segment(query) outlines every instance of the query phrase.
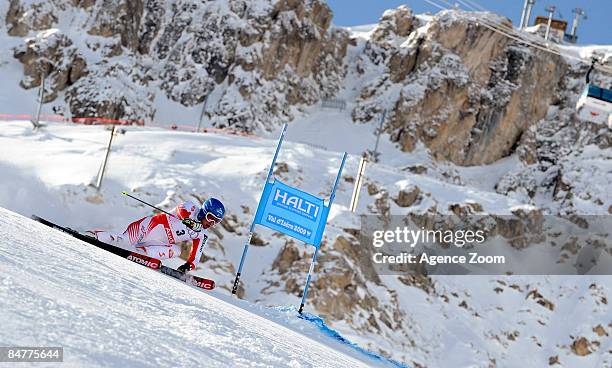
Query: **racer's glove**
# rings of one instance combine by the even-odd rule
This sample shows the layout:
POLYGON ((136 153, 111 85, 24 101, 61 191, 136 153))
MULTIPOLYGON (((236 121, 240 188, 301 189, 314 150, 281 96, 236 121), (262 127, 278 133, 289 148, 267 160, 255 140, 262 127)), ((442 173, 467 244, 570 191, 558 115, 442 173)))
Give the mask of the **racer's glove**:
POLYGON ((202 230, 202 224, 190 218, 185 218, 187 219, 183 219, 182 222, 186 227, 194 231, 199 232, 202 230))
POLYGON ((193 263, 187 262, 176 269, 176 270, 184 273, 192 270, 196 267, 192 264, 193 263))

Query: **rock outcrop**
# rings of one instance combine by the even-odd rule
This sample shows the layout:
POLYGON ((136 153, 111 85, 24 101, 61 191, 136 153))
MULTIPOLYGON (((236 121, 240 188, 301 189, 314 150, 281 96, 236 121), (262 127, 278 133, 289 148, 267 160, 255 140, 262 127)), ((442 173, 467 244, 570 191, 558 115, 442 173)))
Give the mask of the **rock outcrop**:
POLYGON ((14 56, 24 65, 24 78, 21 82, 21 87, 28 89, 41 85, 41 78, 46 78, 47 83, 44 102, 53 101, 59 92, 65 89, 87 73, 87 64, 77 48, 67 36, 56 30, 38 33, 36 38, 27 39, 26 43, 14 51, 14 56))
MULTIPOLYGON (((371 261, 370 248, 362 247, 358 240, 350 234, 345 234, 335 238, 333 244, 323 246, 315 268, 316 277, 310 290, 309 301, 321 316, 330 322, 343 321, 351 325, 355 330, 366 334, 385 335, 394 331, 403 331, 403 312, 399 309, 396 292, 385 289, 385 303, 371 290, 373 285, 377 285, 383 290, 380 279, 371 261)), ((277 272, 286 293, 302 297, 303 277, 308 271, 311 257, 301 250, 290 239, 280 251, 272 266, 272 270, 277 272)), ((271 287, 263 290, 264 294, 270 292, 276 288, 275 282, 271 282, 271 287)), ((274 273, 266 276, 273 279, 274 273)))
POLYGON ((413 150, 419 141, 425 143, 435 157, 463 165, 491 163, 515 151, 531 126, 543 118, 552 101, 566 67, 562 59, 525 48, 479 24, 478 17, 496 17, 449 11, 442 12, 426 23, 405 6, 385 12, 354 66, 345 64, 349 39, 347 31, 331 26, 332 12, 322 1, 272 0, 259 1, 256 6, 247 1, 195 3, 184 0, 126 1, 110 2, 102 0, 50 0, 40 3, 11 0, 6 18, 8 34, 22 37, 36 35, 16 50, 15 54, 24 65, 24 89, 39 86, 41 73, 51 79, 47 101, 54 101, 61 92, 71 115, 150 120, 155 117, 154 101, 159 93, 184 106, 202 105, 203 113, 216 127, 231 127, 245 131, 270 128, 279 122, 292 119, 291 107, 314 104, 322 98, 333 96, 343 84, 346 68, 362 70, 368 65, 384 66, 385 71, 362 90, 352 115, 356 121, 369 121, 387 109, 386 130, 405 152, 413 150), (62 32, 51 32, 62 20, 62 32), (67 26, 79 32, 63 30, 67 26), (41 54, 52 55, 49 61, 41 54))
POLYGON ((442 12, 434 17, 427 31, 407 33, 412 24, 419 24, 405 7, 386 13, 365 48, 369 63, 386 64, 386 72, 364 89, 353 114, 355 120, 370 120, 384 109, 389 110, 386 129, 405 151, 413 151, 418 141, 424 142, 436 158, 448 160, 461 165, 479 165, 493 162, 512 153, 526 130, 545 116, 554 96, 565 67, 562 60, 543 52, 537 52, 518 45, 504 36, 480 25, 476 16, 454 12, 442 12), (404 19, 400 27, 392 19, 404 19))
POLYGON ((9 34, 17 37, 37 34, 16 51, 16 56, 23 62, 26 78, 22 84, 25 89, 40 85, 40 74, 44 73, 53 80, 47 99, 52 102, 65 89, 65 101, 73 116, 92 116, 144 120, 151 120, 155 115, 154 100, 159 93, 185 106, 204 104, 205 113, 217 127, 231 127, 245 131, 271 127, 279 121, 292 119, 290 106, 313 104, 323 97, 333 95, 339 88, 345 72, 343 61, 348 43, 347 31, 330 27, 332 15, 328 6, 322 1, 266 0, 255 4, 242 0, 200 3, 183 0, 121 1, 89 0, 85 1, 51 0, 39 3, 11 0, 6 20, 9 34), (49 30, 59 27, 71 27, 62 33, 54 33, 49 30), (80 82, 86 65, 89 78, 80 82), (52 61, 44 59, 43 54, 53 55, 52 61), (49 32, 56 36, 44 37, 49 32))

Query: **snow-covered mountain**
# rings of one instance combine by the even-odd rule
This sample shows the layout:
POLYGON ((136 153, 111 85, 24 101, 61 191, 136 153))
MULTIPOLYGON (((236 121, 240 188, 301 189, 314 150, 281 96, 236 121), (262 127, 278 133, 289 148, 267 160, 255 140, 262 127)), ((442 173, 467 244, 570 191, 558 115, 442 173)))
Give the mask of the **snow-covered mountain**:
MULTIPOLYGON (((126 134, 116 137, 102 193, 89 187, 98 169, 109 132, 103 128, 54 124, 34 134, 27 122, 3 123, 0 133, 0 206, 27 216, 35 213, 82 230, 96 228, 122 230, 128 222, 150 211, 120 195, 126 189, 166 209, 180 200, 218 196, 228 205, 229 217, 211 239, 199 273, 215 278, 220 288, 229 289, 273 150, 280 121, 290 120, 289 131, 276 173, 283 181, 326 197, 343 151, 351 153, 331 214, 307 307, 354 342, 417 367, 540 367, 550 365, 589 367, 611 366, 609 276, 502 276, 426 277, 377 275, 368 250, 359 245, 360 214, 428 216, 434 214, 480 215, 495 222, 498 215, 515 216, 513 224, 524 224, 545 215, 564 216, 588 224, 589 216, 612 214, 612 197, 608 190, 612 177, 612 133, 605 127, 578 121, 573 109, 583 86, 587 65, 534 50, 478 25, 478 20, 508 22, 495 14, 446 11, 434 15, 415 15, 406 7, 386 11, 378 24, 344 29, 333 26, 329 9, 322 1, 123 1, 13 0, 0 4, 0 74, 8 87, 0 96, 0 114, 32 113, 41 71, 47 72, 47 98, 42 113, 143 120, 145 127, 129 127, 126 134), (364 188, 356 214, 347 211, 360 155, 374 146, 376 128, 384 115, 379 163, 367 166, 364 188), (206 127, 230 127, 258 134, 246 136, 184 133, 146 127, 154 122, 196 125, 200 118, 206 127), (321 99, 331 97, 346 105, 343 110, 321 107, 321 99)), ((239 295, 249 301, 272 306, 298 304, 312 249, 263 229, 253 242, 239 295)), ((562 47, 565 52, 586 58, 600 54, 609 65, 612 47, 562 47)), ((524 240, 540 231, 519 225, 524 240)), ((610 236, 591 239, 610 251, 610 236)), ((599 84, 611 83, 608 75, 593 73, 599 84)), ((569 256, 577 251, 566 243, 569 256)))

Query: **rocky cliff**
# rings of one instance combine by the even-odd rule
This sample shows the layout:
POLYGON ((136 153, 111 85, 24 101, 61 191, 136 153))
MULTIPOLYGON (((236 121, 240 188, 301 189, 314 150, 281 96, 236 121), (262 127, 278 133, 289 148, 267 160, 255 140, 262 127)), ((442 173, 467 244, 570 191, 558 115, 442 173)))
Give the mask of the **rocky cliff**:
MULTIPOLYGON (((11 0, 6 17, 8 35, 24 37, 24 43, 15 49, 15 56, 24 66, 23 88, 37 87, 43 74, 49 79, 46 100, 57 105, 57 111, 79 117, 93 116, 151 121, 155 116, 155 98, 160 94, 187 107, 205 104, 205 113, 216 127, 231 127, 246 131, 272 128, 276 123, 293 119, 292 109, 312 104, 337 93, 344 84, 347 69, 356 69, 364 85, 352 114, 355 121, 370 121, 388 110, 385 129, 404 151, 412 151, 418 142, 423 142, 437 159, 448 160, 461 165, 487 164, 514 153, 527 129, 546 116, 549 105, 560 102, 556 97, 569 66, 561 57, 526 47, 477 23, 480 15, 444 11, 432 19, 418 19, 406 6, 385 13, 358 58, 347 59, 349 36, 345 30, 331 26, 332 13, 322 1, 242 1, 195 3, 187 1, 86 1, 52 0, 41 2, 11 0), (374 76, 364 72, 377 68, 381 71, 374 76)), ((507 20, 488 15, 491 19, 510 26, 507 20)))
POLYGON ((207 102, 206 112, 217 127, 231 127, 247 131, 257 128, 266 128, 292 118, 291 106, 314 103, 323 97, 332 95, 338 90, 344 74, 343 59, 349 38, 345 31, 330 27, 332 15, 326 4, 320 1, 232 1, 226 2, 160 1, 88 1, 54 0, 39 2, 11 0, 6 20, 9 35, 24 37, 24 44, 15 50, 15 55, 24 65, 23 88, 37 87, 43 74, 50 80, 46 101, 52 101, 63 91, 65 101, 57 101, 57 110, 79 117, 95 116, 116 119, 152 120, 155 116, 154 101, 158 93, 185 106, 194 106, 207 102))
MULTIPOLYGON (((86 1, 52 0, 41 2, 11 0, 6 17, 8 34, 24 38, 24 43, 13 51, 24 67, 23 88, 38 87, 42 74, 48 77, 46 101, 56 105, 56 111, 78 117, 92 116, 150 121, 156 117, 155 100, 160 94, 187 107, 202 105, 204 113, 216 127, 231 127, 246 131, 266 129, 293 118, 292 109, 314 104, 337 93, 345 83, 346 69, 354 69, 364 85, 353 111, 354 121, 371 121, 387 110, 385 129, 404 151, 412 151, 418 142, 423 142, 437 159, 448 160, 461 165, 488 164, 513 153, 530 127, 544 118, 551 104, 570 103, 556 98, 570 66, 560 57, 526 47, 479 24, 477 14, 444 12, 430 19, 419 19, 406 6, 385 13, 358 58, 347 58, 349 35, 345 30, 331 26, 332 13, 323 1, 242 1, 194 3, 187 1, 86 1), (374 76, 367 70, 380 70, 374 76)), ((507 19, 486 16, 508 26, 507 19)))
MULTIPOLYGON (((368 41, 360 63, 383 63, 387 68, 363 90, 354 113, 354 119, 367 121, 384 109, 388 109, 387 130, 405 151, 412 151, 418 142, 423 142, 437 159, 449 160, 461 165, 479 165, 493 162, 512 153, 526 130, 544 117, 558 90, 566 65, 561 58, 542 51, 534 51, 518 44, 514 41, 479 24, 476 15, 444 12, 437 16, 425 27, 416 29, 419 22, 406 7, 386 13, 368 41)), ((499 19, 500 24, 512 26, 507 20, 499 19)))

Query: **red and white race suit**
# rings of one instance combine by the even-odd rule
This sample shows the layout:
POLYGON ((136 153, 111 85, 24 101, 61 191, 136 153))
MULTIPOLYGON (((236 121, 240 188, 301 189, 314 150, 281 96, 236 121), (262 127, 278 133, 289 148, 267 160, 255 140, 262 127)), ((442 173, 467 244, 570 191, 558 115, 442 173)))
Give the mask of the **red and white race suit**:
POLYGON ((172 216, 162 213, 157 215, 145 217, 130 224, 122 234, 118 234, 102 231, 94 231, 95 235, 100 241, 126 249, 133 250, 151 257, 162 259, 174 258, 180 256, 181 251, 177 243, 192 240, 192 248, 187 261, 195 268, 195 264, 199 262, 206 242, 208 238, 208 232, 204 230, 197 232, 190 229, 183 224, 182 220, 190 218, 197 222, 196 215, 200 207, 189 201, 180 204, 171 212, 172 216))

